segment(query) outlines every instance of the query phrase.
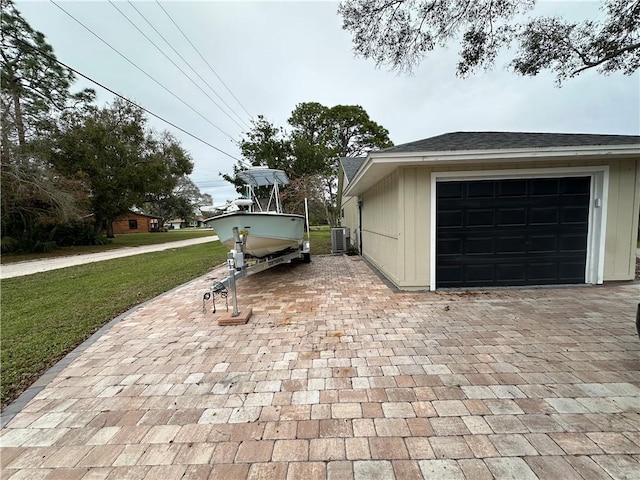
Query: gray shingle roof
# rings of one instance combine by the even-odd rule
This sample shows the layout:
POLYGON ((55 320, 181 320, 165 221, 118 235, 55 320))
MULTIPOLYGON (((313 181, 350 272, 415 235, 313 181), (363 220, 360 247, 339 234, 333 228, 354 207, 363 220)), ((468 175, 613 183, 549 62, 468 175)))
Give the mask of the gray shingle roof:
POLYGON ((343 166, 344 171, 348 181, 350 182, 354 177, 356 173, 364 161, 366 157, 344 157, 340 159, 343 166))
POLYGON ((557 147, 613 145, 640 145, 640 136, 620 135, 574 134, 548 133, 493 132, 453 132, 388 148, 380 151, 385 153, 392 152, 402 153, 407 152, 450 151, 463 150, 482 150, 557 147))

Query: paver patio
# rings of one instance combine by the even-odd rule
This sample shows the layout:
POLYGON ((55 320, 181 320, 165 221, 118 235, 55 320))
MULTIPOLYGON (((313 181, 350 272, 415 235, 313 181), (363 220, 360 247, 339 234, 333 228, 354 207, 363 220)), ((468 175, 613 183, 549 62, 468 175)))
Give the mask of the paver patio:
POLYGON ((640 345, 634 324, 640 289, 638 282, 591 287, 492 290, 488 291, 399 293, 391 291, 359 257, 317 256, 311 264, 281 266, 239 281, 239 306, 254 308, 248 325, 220 327, 211 312, 202 313, 202 294, 225 272, 220 270, 172 291, 131 312, 80 353, 0 431, 2 480, 37 479, 392 479, 482 479, 487 478, 640 479, 640 345))

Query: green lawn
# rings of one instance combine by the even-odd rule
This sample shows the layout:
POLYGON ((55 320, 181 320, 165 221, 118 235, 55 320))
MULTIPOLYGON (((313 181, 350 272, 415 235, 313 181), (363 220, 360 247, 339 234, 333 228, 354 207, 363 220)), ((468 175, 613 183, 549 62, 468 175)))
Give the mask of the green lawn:
POLYGON ((181 229, 165 232, 126 234, 116 235, 109 244, 104 245, 61 247, 51 252, 44 253, 22 254, 3 254, 0 258, 0 264, 48 258, 53 258, 79 254, 94 253, 126 247, 132 247, 157 244, 215 235, 214 231, 210 229, 181 229))
MULTIPOLYGON (((205 244, 140 255, 3 280, 2 287, 0 329, 2 348, 0 356, 1 402, 3 407, 13 400, 51 366, 110 320, 134 306, 206 273, 210 268, 224 263, 228 250, 218 242, 205 244)), ((330 229, 315 229, 311 230, 311 251, 313 255, 331 253, 330 229)), ((150 236, 175 235, 178 231, 165 234, 150 234, 150 236)), ((121 237, 145 236, 141 234, 119 236, 121 237)))
POLYGON ((327 254, 331 253, 331 229, 327 226, 310 226, 311 240, 310 238, 311 246, 311 254, 327 254))

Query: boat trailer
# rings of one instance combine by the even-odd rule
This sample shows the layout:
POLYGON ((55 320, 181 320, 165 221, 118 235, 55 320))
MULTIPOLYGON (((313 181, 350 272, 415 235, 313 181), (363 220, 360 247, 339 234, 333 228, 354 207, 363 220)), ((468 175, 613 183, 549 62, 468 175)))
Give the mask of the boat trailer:
MULTIPOLYGON (((239 233, 238 228, 234 226, 233 231, 235 248, 229 251, 227 259, 228 276, 220 281, 216 281, 210 286, 210 291, 205 293, 203 297, 203 313, 206 313, 206 304, 208 300, 212 300, 212 311, 214 315, 217 311, 215 299, 216 295, 220 298, 225 300, 226 311, 229 311, 228 299, 230 290, 232 301, 232 308, 231 319, 242 316, 238 309, 236 281, 240 278, 260 272, 284 263, 299 259, 306 263, 310 263, 310 244, 308 240, 302 242, 301 247, 294 251, 287 251, 263 258, 257 258, 245 254, 244 249, 247 237, 239 233)), ((231 321, 222 324, 231 324, 246 323, 246 320, 242 322, 231 321)), ((250 315, 250 310, 247 316, 245 313, 247 321, 250 315)))

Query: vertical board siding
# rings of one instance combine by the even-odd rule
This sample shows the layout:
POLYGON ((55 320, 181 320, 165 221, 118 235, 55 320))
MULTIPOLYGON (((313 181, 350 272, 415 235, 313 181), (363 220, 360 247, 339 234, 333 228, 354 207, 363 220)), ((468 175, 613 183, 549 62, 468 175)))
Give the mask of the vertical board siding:
POLYGON ((638 206, 637 175, 638 162, 622 161, 610 161, 610 178, 607 215, 607 230, 605 244, 605 262, 604 281, 631 280, 635 277, 635 254, 637 246, 633 239, 637 239, 638 206))
POLYGON ((341 226, 348 227, 350 230, 350 241, 352 246, 357 249, 359 248, 359 229, 358 206, 358 197, 349 196, 351 197, 344 197, 342 207, 344 211, 344 215, 342 218, 341 226))
POLYGON ((399 223, 398 206, 398 170, 378 183, 363 195, 362 213, 363 233, 362 231, 363 255, 388 277, 391 281, 397 284, 398 280, 398 227, 399 223))
POLYGON ((430 253, 429 247, 430 243, 430 177, 431 169, 422 167, 402 168, 400 176, 400 197, 401 201, 399 212, 401 227, 399 233, 399 257, 398 261, 400 266, 399 285, 406 288, 424 288, 429 283, 430 253))

